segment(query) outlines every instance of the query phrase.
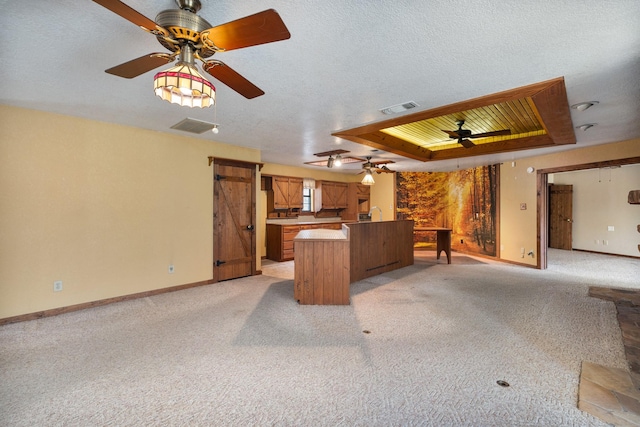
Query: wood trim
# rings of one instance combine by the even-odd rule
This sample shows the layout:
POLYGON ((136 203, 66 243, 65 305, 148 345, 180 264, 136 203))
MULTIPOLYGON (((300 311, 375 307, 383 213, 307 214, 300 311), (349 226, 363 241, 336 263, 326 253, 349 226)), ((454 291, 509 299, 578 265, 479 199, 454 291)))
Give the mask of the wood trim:
POLYGON ((222 165, 239 166, 245 167, 254 165, 253 166, 257 165, 259 167, 259 171, 261 171, 265 163, 243 161, 232 159, 216 157, 212 156, 208 156, 208 161, 209 161, 208 165, 211 166, 215 160, 215 162, 222 165))
POLYGON ((502 166, 499 164, 495 166, 496 177, 495 178, 495 201, 496 205, 495 220, 496 233, 495 237, 496 241, 495 256, 496 259, 501 259, 501 226, 500 228, 501 220, 501 173, 502 166))
POLYGON ((543 173, 538 169, 536 177, 537 194, 536 213, 538 219, 537 224, 537 230, 536 241, 538 254, 536 267, 539 269, 547 269, 548 226, 548 199, 549 195, 548 180, 548 174, 543 173))
POLYGON ((492 154, 498 152, 508 152, 525 150, 537 148, 542 148, 554 145, 553 139, 548 135, 537 135, 539 136, 523 137, 523 138, 500 141, 489 144, 482 144, 467 148, 462 147, 444 150, 440 150, 431 152, 430 160, 444 160, 458 158, 492 154))
POLYGON ((548 168, 538 170, 539 173, 556 173, 572 171, 591 169, 595 169, 616 166, 620 166, 640 163, 640 156, 638 157, 633 157, 613 160, 588 163, 548 168))
POLYGON ((51 309, 0 319, 0 326, 7 324, 39 319, 82 310, 106 305, 121 302, 153 296, 161 294, 183 290, 196 287, 208 285, 215 282, 211 280, 197 282, 153 290, 115 297, 79 304, 51 309))

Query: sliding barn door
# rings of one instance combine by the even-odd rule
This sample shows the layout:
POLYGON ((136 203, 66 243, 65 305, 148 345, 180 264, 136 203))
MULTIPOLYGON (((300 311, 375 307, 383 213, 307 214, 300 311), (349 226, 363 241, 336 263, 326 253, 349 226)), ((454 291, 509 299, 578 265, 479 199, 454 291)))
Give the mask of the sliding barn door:
POLYGON ((213 281, 221 281, 256 274, 255 206, 256 164, 220 159, 214 159, 214 239, 213 281))

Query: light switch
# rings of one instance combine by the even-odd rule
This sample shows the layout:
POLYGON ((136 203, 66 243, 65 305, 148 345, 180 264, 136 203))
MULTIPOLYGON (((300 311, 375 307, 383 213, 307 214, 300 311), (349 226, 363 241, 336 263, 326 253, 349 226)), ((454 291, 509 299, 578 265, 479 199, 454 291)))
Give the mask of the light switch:
POLYGON ((608 226, 608 231, 614 231, 614 226, 608 226))

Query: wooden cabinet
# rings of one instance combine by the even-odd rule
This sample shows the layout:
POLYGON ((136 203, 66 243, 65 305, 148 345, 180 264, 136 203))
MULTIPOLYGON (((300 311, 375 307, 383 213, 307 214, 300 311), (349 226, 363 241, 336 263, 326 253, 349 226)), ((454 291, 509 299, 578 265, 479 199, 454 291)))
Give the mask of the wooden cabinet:
POLYGON ((382 221, 350 223, 346 225, 349 229, 350 249, 350 279, 351 283, 376 275, 414 264, 413 239, 413 232, 414 224, 413 220, 400 220, 396 221, 382 221))
POLYGON ((346 183, 327 181, 316 181, 316 188, 314 193, 315 211, 318 212, 322 210, 330 209, 335 210, 346 209, 348 205, 348 184, 346 183))
POLYGON ((266 257, 271 260, 278 261, 286 261, 294 259, 294 239, 301 230, 318 229, 328 229, 341 230, 341 223, 335 222, 334 223, 294 224, 266 224, 266 238, 267 252, 266 257))
POLYGON ((302 178, 285 177, 279 176, 272 177, 273 205, 273 209, 302 209, 303 205, 303 182, 302 178))
POLYGON ((347 232, 335 230, 302 230, 295 239, 294 287, 294 298, 301 304, 314 304, 325 305, 329 304, 342 305, 348 305, 350 301, 349 241, 347 232))
POLYGON ((370 187, 359 183, 348 183, 348 193, 347 206, 346 210, 342 212, 341 216, 343 220, 352 220, 357 221, 360 214, 368 214, 370 207, 370 187))

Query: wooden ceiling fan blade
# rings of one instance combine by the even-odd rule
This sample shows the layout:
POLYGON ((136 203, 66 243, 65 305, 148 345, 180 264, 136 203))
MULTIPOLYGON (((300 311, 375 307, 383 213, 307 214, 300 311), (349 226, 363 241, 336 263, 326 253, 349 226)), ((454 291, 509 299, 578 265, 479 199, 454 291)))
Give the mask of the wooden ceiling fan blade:
POLYGON ((150 32, 155 31, 159 26, 153 21, 122 2, 118 0, 92 0, 96 3, 119 15, 125 19, 142 28, 150 32))
POLYGON ((458 139, 459 137, 457 131, 442 130, 444 132, 448 134, 450 138, 454 139, 458 139))
POLYGON ((487 137, 496 136, 510 135, 511 133, 510 129, 505 129, 503 130, 495 131, 477 134, 473 134, 466 137, 470 138, 483 138, 487 137))
POLYGON ((263 95, 266 93, 224 63, 217 61, 211 61, 204 64, 204 70, 216 79, 226 85, 246 98, 251 99, 263 95))
POLYGON ((104 71, 110 74, 125 78, 133 78, 152 70, 160 66, 168 63, 172 61, 173 56, 162 53, 152 53, 129 61, 106 70, 104 71))
POLYGON ((457 141, 465 148, 470 148, 475 146, 475 144, 471 141, 467 139, 461 139, 457 141))
POLYGON ((277 12, 273 9, 269 9, 258 13, 205 30, 201 32, 202 41, 207 45, 211 44, 226 51, 258 45, 287 39, 291 36, 287 28, 277 12))

